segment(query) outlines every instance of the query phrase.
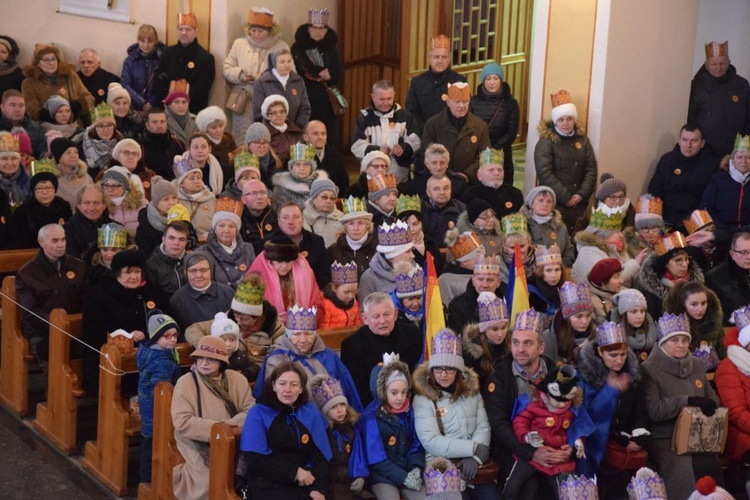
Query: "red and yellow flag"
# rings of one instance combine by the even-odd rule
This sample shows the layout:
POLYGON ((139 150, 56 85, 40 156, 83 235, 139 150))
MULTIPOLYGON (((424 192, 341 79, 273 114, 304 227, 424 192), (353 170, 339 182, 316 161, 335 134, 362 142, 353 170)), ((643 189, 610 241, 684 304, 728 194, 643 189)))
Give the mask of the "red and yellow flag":
POLYGON ((516 316, 519 313, 530 309, 527 281, 519 244, 515 244, 514 253, 509 271, 509 276, 506 301, 510 309, 510 328, 511 332, 515 326, 516 316))
POLYGON ((428 361, 431 348, 432 339, 438 331, 446 327, 442 300, 438 284, 438 280, 433 257, 429 252, 426 252, 425 273, 426 273, 425 286, 425 294, 424 337, 424 346, 423 359, 428 361))

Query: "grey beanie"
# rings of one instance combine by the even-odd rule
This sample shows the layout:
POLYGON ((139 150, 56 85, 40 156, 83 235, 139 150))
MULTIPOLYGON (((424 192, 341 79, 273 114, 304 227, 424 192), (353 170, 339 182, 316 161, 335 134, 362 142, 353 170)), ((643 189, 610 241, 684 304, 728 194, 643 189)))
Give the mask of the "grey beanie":
POLYGON ((122 185, 126 192, 130 190, 130 184, 128 179, 125 175, 113 168, 110 168, 104 172, 100 182, 102 186, 108 179, 122 185))
POLYGON ((309 199, 313 200, 324 191, 332 191, 337 197, 339 193, 339 188, 329 179, 316 179, 311 186, 310 195, 309 199))
POLYGON ((151 178, 151 203, 155 208, 162 200, 162 199, 169 195, 177 196, 178 194, 177 188, 173 183, 166 180, 160 176, 156 175, 151 178))
POLYGON ((145 342, 147 346, 155 344, 162 335, 167 331, 173 328, 179 331, 179 327, 173 318, 165 314, 160 309, 153 309, 149 315, 148 320, 148 340, 145 342))
POLYGON ((61 106, 66 105, 70 107, 70 104, 68 100, 58 95, 53 95, 44 103, 44 107, 47 111, 52 119, 54 119, 54 114, 61 106))
POLYGON ((214 266, 214 260, 212 256, 207 252, 202 250, 198 250, 193 252, 186 255, 184 261, 184 268, 186 271, 195 264, 202 260, 206 260, 208 262, 211 269, 212 278, 213 280, 214 266))
POLYGON ((271 138, 270 133, 267 127, 260 122, 256 122, 251 125, 247 130, 245 136, 245 143, 248 144, 260 140, 264 140, 270 142, 271 138))
POLYGON ((544 192, 547 192, 551 195, 553 208, 555 207, 557 202, 556 195, 554 191, 551 187, 547 186, 540 186, 535 187, 529 191, 524 200, 526 205, 530 208, 533 202, 538 195, 544 192))
POLYGON ((600 185, 595 194, 596 199, 601 202, 611 195, 617 192, 622 192, 627 194, 627 187, 624 181, 614 178, 613 174, 605 173, 600 176, 600 185))
POLYGON ((647 304, 646 299, 642 292, 636 289, 623 289, 622 291, 612 297, 613 304, 617 306, 618 311, 620 315, 624 315, 630 310, 637 307, 647 308, 647 304))

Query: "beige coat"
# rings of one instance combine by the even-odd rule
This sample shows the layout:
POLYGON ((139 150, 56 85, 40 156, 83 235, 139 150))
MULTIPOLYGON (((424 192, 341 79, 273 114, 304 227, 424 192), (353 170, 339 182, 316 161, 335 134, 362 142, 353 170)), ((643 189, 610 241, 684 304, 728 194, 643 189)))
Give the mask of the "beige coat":
POLYGON ((222 401, 213 394, 203 383, 199 381, 202 414, 202 418, 198 416, 198 410, 196 386, 192 372, 183 375, 178 381, 175 387, 172 402, 171 412, 177 447, 186 462, 173 467, 173 488, 176 498, 183 500, 208 498, 209 480, 209 467, 208 463, 210 431, 214 423, 225 422, 230 425, 242 427, 248 412, 254 402, 247 379, 241 373, 231 370, 226 370, 230 397, 240 412, 231 419, 222 401))

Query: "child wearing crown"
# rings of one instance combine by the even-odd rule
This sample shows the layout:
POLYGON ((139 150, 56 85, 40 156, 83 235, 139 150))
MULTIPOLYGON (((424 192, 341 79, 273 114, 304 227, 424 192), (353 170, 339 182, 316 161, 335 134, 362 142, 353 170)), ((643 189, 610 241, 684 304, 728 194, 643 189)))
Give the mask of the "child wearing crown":
POLYGON ((246 347, 240 340, 240 329, 237 323, 231 319, 224 312, 220 312, 215 315, 211 325, 211 336, 218 337, 224 341, 229 364, 228 368, 236 371, 244 375, 248 382, 253 382, 256 380, 260 367, 250 358, 246 347))
POLYGON ((575 259, 575 251, 560 213, 556 208, 556 196, 554 190, 548 186, 539 186, 534 188, 526 195, 524 204, 518 212, 525 217, 533 244, 537 246, 543 245, 547 247, 558 246, 564 267, 571 267, 575 259))
POLYGON ((564 462, 551 465, 543 465, 534 461, 517 460, 505 484, 503 498, 510 500, 521 498, 524 484, 532 477, 537 476, 551 491, 558 492, 557 477, 561 474, 574 472, 576 465, 575 458, 585 458, 583 439, 595 431, 594 425, 586 409, 582 404, 582 394, 577 384, 579 380, 575 368, 570 365, 562 365, 551 370, 544 378, 537 382, 534 390, 518 399, 514 408, 512 420, 514 433, 520 442, 529 444, 535 448, 547 447, 568 453, 570 458, 564 462))
POLYGON ((535 253, 535 248, 532 242, 525 219, 522 215, 515 213, 502 218, 501 225, 505 236, 503 246, 500 272, 501 282, 507 285, 509 277, 510 266, 515 253, 515 246, 519 247, 524 268, 527 280, 532 275, 536 264, 535 253))
POLYGON ((574 363, 578 352, 583 343, 595 335, 595 325, 593 321, 593 305, 591 301, 589 288, 585 283, 577 284, 570 282, 565 282, 560 289, 561 308, 556 314, 549 330, 544 332, 545 349, 544 354, 553 361, 567 363, 574 363))
POLYGON ((533 274, 529 277, 528 286, 530 305, 539 312, 546 315, 547 327, 557 311, 561 308, 559 289, 565 281, 563 273, 561 252, 558 245, 554 244, 548 248, 540 245, 535 248, 536 265, 533 274))
POLYGON ((424 297, 424 270, 417 264, 406 262, 400 262, 395 265, 396 281, 396 288, 390 292, 397 310, 399 319, 413 324, 422 331, 424 313, 423 309, 424 297))
POLYGON ((347 327, 358 326, 362 324, 359 304, 356 297, 358 287, 357 266, 355 262, 350 262, 343 265, 335 260, 331 266, 332 281, 323 289, 323 304, 317 315, 317 328, 323 330, 347 327))

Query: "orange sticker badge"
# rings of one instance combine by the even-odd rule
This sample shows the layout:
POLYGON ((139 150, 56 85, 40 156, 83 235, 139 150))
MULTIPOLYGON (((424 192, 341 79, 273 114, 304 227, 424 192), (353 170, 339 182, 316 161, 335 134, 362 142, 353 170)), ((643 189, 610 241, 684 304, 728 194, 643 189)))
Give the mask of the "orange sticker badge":
POLYGON ((513 207, 513 203, 511 201, 507 201, 504 206, 505 206, 505 208, 509 209, 513 207))
POLYGON ((571 422, 569 420, 565 420, 564 422, 563 420, 562 427, 564 429, 568 429, 570 426, 571 422))
POLYGON ((545 425, 548 427, 553 427, 555 424, 555 419, 552 417, 547 417, 545 420, 545 425))
POLYGON ((247 265, 244 263, 243 263, 239 265, 239 270, 243 272, 247 270, 247 265))
POLYGON ((575 145, 576 148, 580 150, 581 148, 582 150, 582 144, 580 142, 576 142, 575 145))
POLYGON ((682 170, 678 168, 677 168, 673 171, 674 174, 679 176, 680 174, 681 176, 682 170))
POLYGON ((478 141, 478 137, 474 135, 473 134, 470 138, 470 140, 472 144, 476 144, 478 141))
POLYGON ((557 236, 556 232, 552 231, 551 233, 550 231, 550 238, 554 240, 556 240, 557 236))
POLYGON ((391 435, 387 443, 388 445, 388 446, 392 447, 396 445, 397 441, 396 437, 395 435, 391 435))
POLYGON ((695 384, 698 389, 702 389, 703 387, 703 382, 701 380, 697 379, 696 381, 695 379, 695 384))
POLYGON ((146 303, 146 307, 149 309, 154 309, 155 307, 155 303, 153 301, 149 301, 146 303))
POLYGON ((307 444, 309 441, 309 435, 305 433, 301 437, 301 443, 303 444, 307 444))
POLYGON ((494 383, 490 383, 488 386, 488 392, 490 393, 494 393, 496 387, 494 383))
POLYGON ((292 88, 291 91, 292 95, 296 96, 298 93, 297 89, 296 88, 292 88))
POLYGON ((739 102, 739 97, 737 95, 733 95, 732 97, 732 101, 736 103, 739 102))
POLYGON ((305 258, 307 258, 308 254, 308 251, 303 251, 299 253, 305 258))
POLYGON ((266 224, 264 228, 265 228, 266 231, 271 231, 273 228, 271 224, 266 224))
POLYGON ((150 182, 148 181, 143 181, 142 184, 145 189, 151 188, 150 187, 150 182))
POLYGON ((97 92, 99 96, 103 96, 105 93, 103 89, 99 89, 98 92, 97 92))
POLYGON ((65 221, 63 218, 59 218, 58 223, 58 225, 64 225, 65 221))
POLYGON ((493 240, 490 240, 489 243, 489 245, 493 247, 497 245, 497 242, 493 240))
POLYGON ((640 357, 641 360, 644 361, 648 358, 648 353, 646 352, 642 352, 639 357, 640 357))
POLYGON ((347 443, 345 447, 346 453, 349 454, 351 453, 351 444, 347 443))
POLYGON ((67 93, 67 89, 65 87, 61 87, 58 91, 60 95, 66 95, 67 93))
POLYGON ((448 221, 448 228, 451 229, 454 227, 455 223, 452 221, 448 221))
POLYGON ((195 63, 192 61, 191 61, 187 63, 187 67, 190 69, 194 69, 195 67, 195 63))
POLYGON ((75 278, 76 277, 76 273, 75 272, 71 270, 72 271, 67 271, 66 276, 67 278, 71 280, 75 278))

